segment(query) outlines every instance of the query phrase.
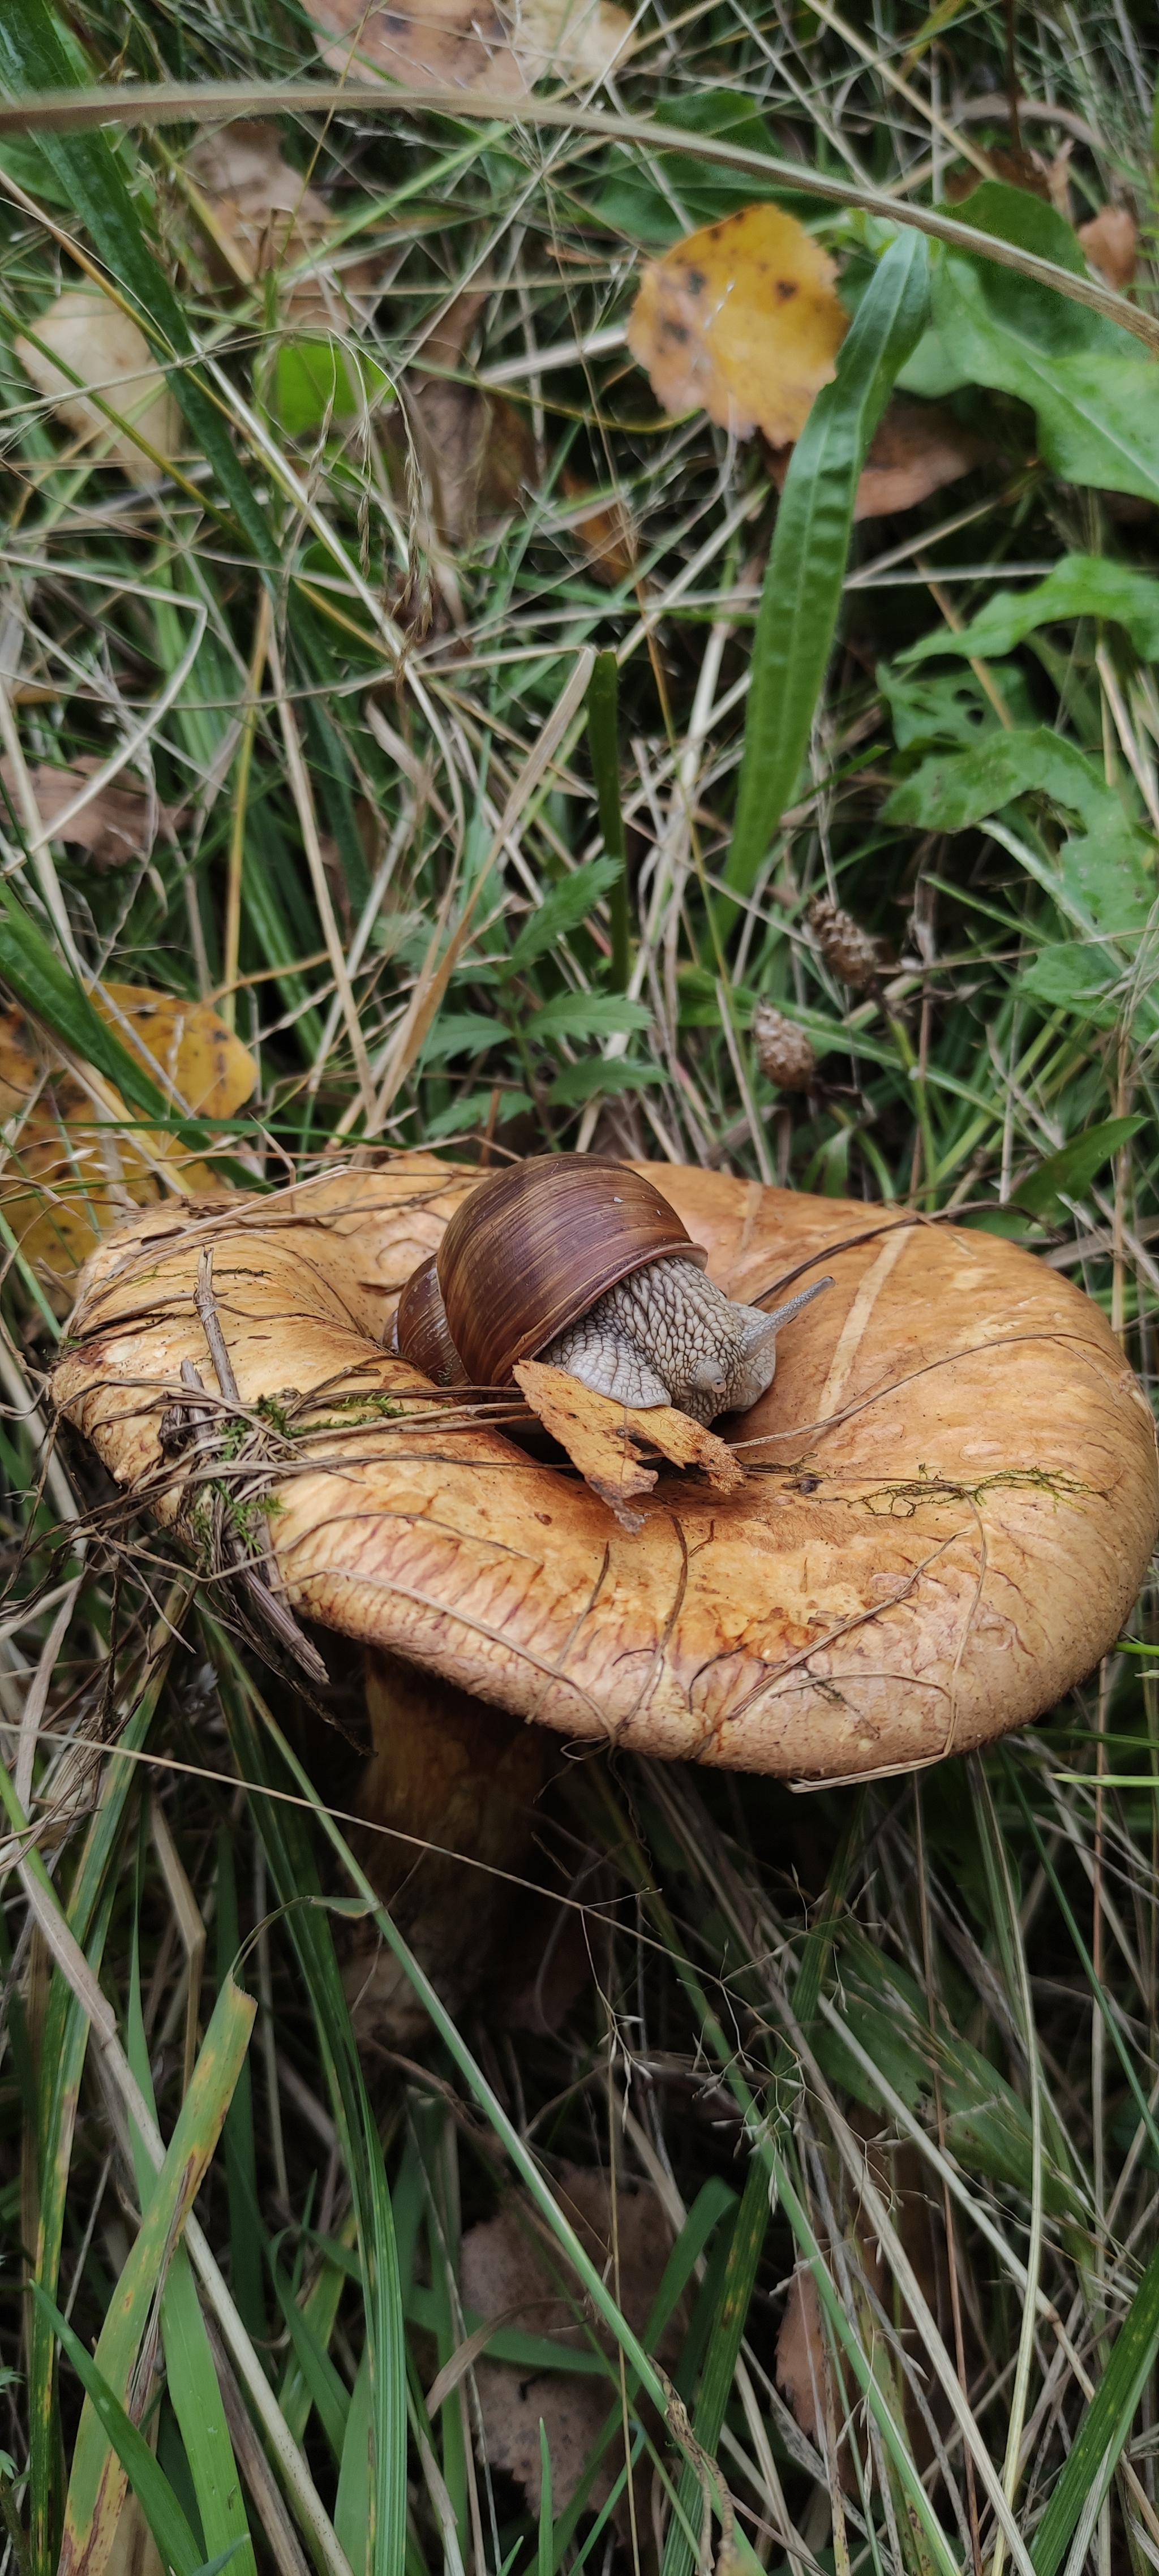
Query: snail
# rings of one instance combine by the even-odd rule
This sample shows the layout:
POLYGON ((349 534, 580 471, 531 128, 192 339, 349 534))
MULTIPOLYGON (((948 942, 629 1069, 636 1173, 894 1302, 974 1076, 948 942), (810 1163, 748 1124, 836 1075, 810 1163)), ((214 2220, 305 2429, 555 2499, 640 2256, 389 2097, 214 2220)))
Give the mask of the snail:
POLYGON ((517 1363, 534 1357, 565 1370, 593 1391, 642 1409, 670 1404, 703 1425, 723 1411, 745 1410, 767 1391, 776 1370, 776 1334, 831 1280, 823 1279, 771 1312, 732 1301, 703 1275, 707 1257, 652 1182, 630 1168, 598 1156, 562 1154, 529 1159, 481 1181, 455 1211, 436 1254, 419 1266, 404 1286, 395 1318, 394 1349, 440 1385, 508 1386, 517 1363))

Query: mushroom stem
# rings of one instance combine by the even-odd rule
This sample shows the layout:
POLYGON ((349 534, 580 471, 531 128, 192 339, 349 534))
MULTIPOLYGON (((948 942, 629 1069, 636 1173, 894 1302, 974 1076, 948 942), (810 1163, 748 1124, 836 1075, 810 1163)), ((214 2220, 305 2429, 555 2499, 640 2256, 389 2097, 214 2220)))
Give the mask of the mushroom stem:
MULTIPOLYGON (((373 1748, 354 1802, 363 1821, 352 1837, 357 1856, 433 1982, 453 2011, 469 2002, 496 1959, 531 1852, 535 1805, 552 1763, 553 1747, 546 1733, 375 1647, 365 1654, 366 1702, 373 1748)), ((342 1970, 358 2038, 404 2049, 423 2033, 426 2018, 402 1972, 372 1925, 358 1924, 342 1970)))

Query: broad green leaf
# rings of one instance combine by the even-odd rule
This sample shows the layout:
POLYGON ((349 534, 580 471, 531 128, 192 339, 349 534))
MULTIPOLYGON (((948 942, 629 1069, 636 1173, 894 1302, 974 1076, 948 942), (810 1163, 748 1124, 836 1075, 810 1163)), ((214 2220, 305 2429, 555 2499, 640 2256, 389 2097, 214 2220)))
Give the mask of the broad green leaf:
MULTIPOLYGON (((467 1097, 455 1101, 425 1121, 425 1135, 432 1143, 445 1136, 469 1132, 474 1128, 486 1125, 491 1115, 493 1091, 489 1089, 474 1092, 467 1097)), ((531 1112, 534 1106, 531 1096, 520 1088, 502 1090, 500 1096, 500 1116, 504 1122, 531 1112)))
POLYGON ((115 2452, 123 2472, 138 2499, 164 2566, 176 2576, 203 2576, 203 2555, 174 2491, 145 2440, 99 2366, 38 2283, 32 2283, 32 2295, 74 2367, 85 2391, 85 2409, 99 2426, 109 2449, 115 2452))
POLYGON ((453 1060, 456 1056, 479 1053, 498 1043, 507 1042, 508 1033, 502 1020, 477 1013, 444 1013, 437 1018, 422 1050, 420 1069, 425 1071, 434 1065, 453 1060))
POLYGON ((1081 1199, 1105 1163, 1148 1122, 1142 1114, 1104 1120, 1081 1132, 1019 1183, 1013 1195, 1017 1203, 1034 1214, 1045 1215, 1062 1196, 1081 1199))
MULTIPOLYGON (((63 1975, 52 1977, 42 2046, 37 2147, 40 2181, 40 2219, 36 2277, 51 2297, 57 2288, 74 2133, 91 2024, 63 1975)), ((173 1629, 167 1646, 121 1739, 123 1758, 111 1755, 99 1806, 86 1838, 68 1906, 69 1927, 86 1951, 89 1966, 99 1975, 110 1916, 117 1891, 116 1872, 125 1806, 140 1777, 136 1757, 145 1745, 178 1638, 173 1629)), ((30 2544, 36 2576, 53 2576, 59 2554, 63 2506, 63 2483, 56 2381, 56 2345, 51 2326, 40 2307, 30 2313, 28 2387, 30 2544)))
POLYGON ((350 2394, 314 2330, 310 2319, 299 2306, 277 2261, 271 2264, 275 2289, 299 2368, 317 2411, 317 2416, 337 2462, 341 2465, 351 2401, 350 2394))
POLYGON ((646 1029, 651 1025, 652 1014, 648 1006, 619 994, 566 993, 555 997, 532 1014, 524 1024, 527 1036, 537 1043, 547 1043, 565 1039, 577 1042, 617 1034, 627 1034, 646 1029))
POLYGON ((1112 1026, 1116 1017, 1115 1005, 1107 996, 1108 978, 1105 955, 1092 954, 1080 941, 1043 946, 1019 976, 1017 989, 1034 1001, 1053 1009, 1062 1008, 1077 1012, 1083 1019, 1098 1027, 1112 1026))
POLYGON ((1126 2443, 1135 2412, 1159 2350, 1159 2248, 1153 2251, 1132 2303, 1115 2339, 1104 2373, 1089 2403, 1072 2446, 1051 2491, 1030 2551, 1037 2576, 1054 2576, 1082 2515, 1087 2532, 1091 2534, 1126 2443))
POLYGON ((817 395, 793 454, 783 492, 755 630, 745 739, 732 844, 724 872, 726 884, 745 894, 751 891, 797 781, 831 651, 846 567, 855 493, 865 454, 902 362, 915 345, 927 308, 927 259, 920 235, 900 234, 881 259, 837 359, 836 378, 817 395))
MULTIPOLYGON (((881 664, 875 676, 890 707, 895 741, 900 751, 915 751, 941 745, 964 748, 999 729, 1001 721, 992 700, 972 670, 926 675, 881 664)), ((1037 715, 1022 671, 1017 663, 1001 664, 992 674, 1016 727, 1033 729, 1037 715)), ((946 629, 946 650, 956 649, 960 639, 946 629)), ((930 639, 930 652, 942 650, 941 637, 930 639)))
POLYGON ((1089 616, 1119 624, 1125 629, 1142 660, 1159 660, 1159 581, 1107 558, 1082 554, 1063 557, 1044 581, 1023 592, 998 591, 970 624, 957 631, 942 629, 917 641, 898 657, 901 664, 912 664, 936 654, 986 659, 1007 654, 1030 633, 1047 624, 1089 616))
MULTIPOLYGON (((235 2576, 255 2576, 254 2553, 220 2386, 190 2261, 184 2243, 176 2244, 162 2292, 160 2314, 167 2387, 198 2512, 203 2543, 223 2563, 235 2561, 235 2576)), ((138 1842, 137 1893, 133 1931, 126 2043, 130 2064, 149 2107, 155 2112, 152 2072, 141 2004, 139 1932, 144 1875, 144 1838, 138 1842)), ((129 2128, 139 2200, 142 2210, 149 2208, 159 2181, 134 2124, 129 2128)))
POLYGON ((559 939, 579 926, 602 897, 608 894, 622 872, 618 860, 605 858, 582 865, 549 891, 537 909, 526 917, 513 946, 509 962, 512 972, 521 973, 554 946, 559 939))
MULTIPOLYGON (((746 173, 701 166, 686 154, 659 152, 648 161, 637 153, 612 154, 610 174, 593 209, 596 219, 633 240, 667 246, 692 229, 719 220, 767 198, 815 226, 818 215, 817 202, 782 186, 774 191, 746 173)), ((775 147, 767 124, 744 92, 714 87, 657 103, 655 121, 684 133, 709 135, 772 157, 775 147)))
POLYGON ((1074 744, 1044 727, 990 736, 973 751, 931 757, 892 793, 883 810, 883 820, 953 832, 981 823, 1027 793, 1036 793, 1077 818, 1083 829, 1065 842, 1059 857, 1059 901, 1072 901, 1080 918, 1107 937, 1129 937, 1142 931, 1155 896, 1154 855, 1142 833, 1128 819, 1115 790, 1107 788, 1099 771, 1074 744))
MULTIPOLYGON (((256 2007, 230 1980, 223 1986, 137 2236, 123 2270, 96 2347, 94 2366, 120 2405, 128 2397, 138 2352, 159 2286, 214 2151, 248 2046, 256 2007)), ((77 2434, 66 2506, 60 2576, 85 2566, 91 2553, 103 2556, 102 2534, 114 2525, 123 2492, 123 2474, 114 2465, 114 2443, 100 2406, 86 2403, 77 2434)))
MULTIPOLYGON (((406 2360, 396 2241, 381 2144, 368 2097, 335 1955, 331 1929, 322 1905, 312 1850, 297 1813, 270 1797, 258 1796, 252 1810, 313 2011, 324 2076, 355 2206, 368 2357, 371 2461, 365 2555, 369 2576, 403 2576, 406 2563, 406 2360)), ((227 1639, 206 1621, 239 1775, 259 1783, 271 1778, 265 1735, 259 1736, 249 1710, 254 1686, 242 1673, 227 1639)), ((277 1755, 272 1766, 279 1787, 285 1778, 277 1755)), ((274 1723, 258 1700, 265 1726, 274 1723)))
POLYGON ((284 342, 278 350, 274 375, 272 407, 285 433, 294 438, 317 429, 328 417, 344 418, 385 400, 393 400, 393 390, 384 370, 368 357, 331 339, 303 339, 284 342))
POLYGON ((591 1059, 566 1067, 553 1082, 547 1095, 550 1106, 577 1107, 600 1094, 621 1094, 666 1080, 663 1070, 656 1065, 619 1058, 611 1059, 591 1059))
MULTIPOLYGON (((1159 411, 1154 392, 1154 368, 1129 333, 1058 292, 992 262, 953 251, 934 260, 932 274, 932 324, 945 365, 937 391, 973 381, 1015 395, 1036 410, 1040 454, 1056 472, 1073 482, 1159 499, 1159 411)), ((988 181, 975 190, 961 212, 972 225, 1080 272, 1083 254, 1071 229, 1053 209, 1023 190, 988 181)), ((908 378, 912 390, 934 391, 937 374, 921 376, 920 352, 917 372, 908 378)))

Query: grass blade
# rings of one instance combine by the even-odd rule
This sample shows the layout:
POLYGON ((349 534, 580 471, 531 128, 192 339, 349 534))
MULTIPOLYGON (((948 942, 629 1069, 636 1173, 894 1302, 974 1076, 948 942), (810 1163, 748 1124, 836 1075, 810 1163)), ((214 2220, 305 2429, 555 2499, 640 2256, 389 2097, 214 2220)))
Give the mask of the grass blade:
POLYGON ((869 442, 894 382, 923 329, 928 299, 926 251, 920 237, 902 234, 885 252, 840 352, 835 380, 818 394, 793 453, 782 495, 755 633, 744 748, 733 836, 724 875, 727 886, 750 893, 796 783, 831 651, 845 572, 856 489, 869 442))

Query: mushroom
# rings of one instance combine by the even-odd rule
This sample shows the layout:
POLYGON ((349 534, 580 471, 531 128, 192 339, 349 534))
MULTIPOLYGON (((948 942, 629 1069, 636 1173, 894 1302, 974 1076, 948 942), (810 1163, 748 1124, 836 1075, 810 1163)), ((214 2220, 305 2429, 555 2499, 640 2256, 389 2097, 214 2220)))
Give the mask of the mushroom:
POLYGON ((238 1569, 285 1617, 315 1620, 538 1727, 658 1755, 818 1782, 912 1767, 985 1742, 1051 1708, 1115 1640, 1147 1564, 1159 1514, 1151 1416, 1102 1312, 1067 1281, 1011 1241, 887 1209, 796 1194, 677 1166, 641 1169, 705 1256, 710 1279, 749 1308, 830 1270, 836 1284, 794 1322, 773 1387, 729 1426, 733 1491, 667 1472, 641 1499, 634 1537, 568 1466, 527 1457, 501 1427, 514 1402, 437 1386, 382 1340, 404 1282, 431 1256, 479 1176, 422 1154, 403 1154, 380 1170, 339 1172, 268 1197, 146 1211, 88 1262, 55 1398, 133 1501, 195 1542, 197 1458, 232 1416, 231 1472, 272 1501, 263 1560, 238 1569), (161 1424, 184 1409, 197 1438, 163 1450, 161 1424))

